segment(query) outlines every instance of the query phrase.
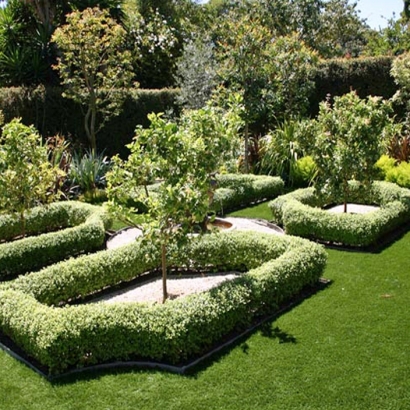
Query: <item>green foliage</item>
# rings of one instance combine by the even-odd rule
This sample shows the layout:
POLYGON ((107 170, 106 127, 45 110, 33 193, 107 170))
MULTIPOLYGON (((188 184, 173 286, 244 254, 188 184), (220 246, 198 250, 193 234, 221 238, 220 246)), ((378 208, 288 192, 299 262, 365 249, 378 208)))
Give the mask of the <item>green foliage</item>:
MULTIPOLYGON (((39 87, 32 89, 21 87, 17 88, 0 88, 0 109, 3 111, 6 123, 16 117, 21 117, 24 124, 34 124, 44 138, 58 134, 69 135, 72 142, 71 147, 87 145, 87 141, 84 135, 83 117, 81 113, 81 106, 62 97, 62 89, 52 87, 39 87)), ((130 153, 125 145, 131 142, 135 132, 135 128, 139 123, 145 127, 149 126, 148 114, 152 112, 165 112, 171 110, 178 112, 176 101, 178 90, 172 89, 153 90, 129 89, 127 93, 127 97, 123 104, 121 113, 115 117, 111 117, 100 132, 98 137, 100 145, 105 148, 104 152, 109 156, 119 153, 123 158, 130 153)))
POLYGON ((376 174, 375 164, 379 158, 392 130, 392 120, 388 117, 391 110, 390 105, 379 98, 370 97, 366 100, 361 100, 354 91, 341 97, 335 97, 333 108, 328 101, 321 104, 317 122, 317 135, 312 148, 311 154, 317 166, 317 177, 315 181, 315 188, 319 194, 328 195, 342 195, 344 204, 346 205, 350 187, 348 182, 352 179, 361 183, 365 187, 370 186, 376 174))
POLYGON ((387 26, 377 31, 368 32, 368 40, 364 51, 366 55, 379 56, 388 56, 386 55, 396 56, 409 51, 410 32, 409 27, 409 22, 402 18, 396 19, 391 17, 387 22, 387 26))
POLYGON ((35 206, 41 204, 45 204, 53 201, 55 196, 54 188, 56 181, 62 172, 58 167, 52 166, 48 159, 48 151, 46 146, 42 146, 41 138, 33 126, 29 127, 23 125, 18 118, 3 126, 3 131, 0 141, 0 209, 4 212, 16 214, 20 217, 21 225, 21 233, 25 235, 25 213, 35 206))
POLYGON ((12 86, 33 85, 45 82, 47 80, 52 81, 50 62, 52 58, 53 52, 50 44, 51 28, 42 24, 37 22, 30 7, 24 2, 17 0, 12 0, 7 2, 6 6, 0 8, 0 84, 3 86, 12 86))
MULTIPOLYGON (((73 202, 53 203, 47 207, 34 208, 32 212, 26 216, 27 220, 27 232, 37 235, 14 241, 0 244, 0 278, 7 278, 43 267, 79 253, 88 252, 98 249, 105 243, 105 231, 110 225, 111 221, 107 214, 101 209, 90 205, 73 202), (48 232, 62 228, 66 229, 54 232, 48 232)), ((8 215, 0 218, 0 233, 2 241, 12 239, 18 234, 18 219, 8 215)))
POLYGON ((379 172, 379 174, 383 180, 386 176, 387 172, 388 172, 393 168, 394 168, 396 164, 396 159, 392 158, 385 154, 383 154, 376 163, 375 166, 379 172))
POLYGON ((85 109, 84 128, 92 150, 96 151, 96 135, 110 116, 118 115, 125 96, 124 89, 130 86, 131 75, 130 66, 130 53, 123 49, 125 37, 125 30, 109 16, 108 12, 95 8, 78 12, 74 12, 66 16, 67 24, 58 28, 54 33, 52 39, 58 46, 63 55, 58 61, 56 68, 65 87, 64 96, 73 100, 85 109))
POLYGON ((136 80, 145 88, 161 88, 171 86, 174 84, 173 78, 175 71, 176 59, 180 54, 181 45, 177 30, 173 25, 173 22, 164 17, 157 9, 143 15, 137 12, 132 12, 128 13, 125 21, 127 49, 131 50, 133 70, 136 80))
POLYGON ((312 80, 314 68, 318 60, 316 54, 300 41, 296 34, 275 38, 272 32, 265 28, 258 19, 243 18, 242 20, 226 22, 225 31, 220 42, 220 57, 222 64, 218 74, 230 93, 233 91, 242 93, 245 109, 242 116, 245 122, 244 138, 245 146, 244 159, 245 171, 249 170, 250 164, 249 155, 250 135, 257 135, 265 132, 275 124, 280 123, 287 117, 297 112, 302 116, 307 113, 309 96, 315 86, 312 80))
POLYGON ((385 179, 387 181, 395 183, 400 186, 406 188, 410 188, 410 164, 407 162, 402 162, 397 165, 397 166, 392 168, 387 171, 385 179))
MULTIPOLYGON (((237 279, 222 284, 210 291, 169 302, 163 305, 124 304, 108 305, 102 303, 68 307, 61 309, 45 306, 29 295, 39 286, 43 289, 57 287, 51 274, 46 278, 45 271, 39 272, 38 282, 33 274, 27 295, 23 290, 29 284, 23 278, 2 287, 0 301, 0 328, 29 354, 48 367, 51 373, 61 372, 69 368, 136 357, 177 363, 205 352, 216 342, 231 331, 243 329, 260 315, 275 311, 279 305, 301 290, 304 286, 315 283, 322 273, 326 260, 326 253, 321 247, 298 238, 280 237, 255 233, 237 232, 223 235, 209 235, 192 241, 180 249, 173 260, 175 265, 199 269, 248 269, 247 273, 237 279)), ((105 258, 100 254, 83 257, 82 271, 91 275, 90 280, 100 288, 103 282, 92 272, 97 263, 109 264, 111 260, 129 270, 141 244, 133 243, 127 247, 127 253, 122 249, 105 252, 105 258)), ((80 287, 87 282, 73 260, 60 264, 62 275, 59 289, 70 287, 73 280, 65 271, 71 265, 72 275, 76 276, 80 287)), ((110 273, 115 274, 114 270, 109 270, 104 279, 109 282, 110 273)), ((107 270, 99 269, 103 276, 107 270)), ((141 258, 137 266, 144 263, 141 258)))
POLYGON ((293 182, 293 186, 298 187, 305 187, 310 186, 313 182, 316 176, 317 170, 316 164, 311 156, 306 156, 296 160, 292 165, 291 172, 293 182))
POLYGON ((306 120, 287 119, 280 125, 261 139, 261 159, 259 172, 274 175, 279 175, 292 187, 294 183, 293 172, 294 165, 299 158, 306 154, 306 150, 310 147, 315 131, 315 125, 312 121, 306 120))
POLYGON ((361 98, 365 98, 370 95, 383 97, 385 99, 391 98, 397 90, 394 80, 390 73, 393 58, 388 56, 382 57, 352 58, 324 60, 319 63, 314 76, 314 80, 316 87, 310 98, 310 114, 316 116, 318 112, 319 103, 324 100, 330 95, 331 98, 349 93, 353 88, 361 98))
POLYGON ((84 154, 78 153, 73 154, 69 170, 68 177, 71 188, 77 195, 81 193, 92 199, 97 195, 97 188, 105 188, 105 174, 110 170, 110 164, 107 158, 103 154, 99 154, 93 151, 86 151, 84 154))
POLYGON ((176 83, 180 90, 180 94, 177 99, 185 108, 196 109, 203 107, 210 98, 213 91, 216 85, 216 65, 213 46, 210 39, 191 40, 185 44, 183 53, 177 63, 176 83))
POLYGON ((178 123, 164 120, 160 115, 151 114, 148 118, 152 121, 149 129, 138 127, 133 143, 129 145, 131 153, 126 163, 115 156, 113 170, 107 174, 108 187, 107 192, 115 212, 124 215, 129 221, 135 209, 128 209, 127 202, 130 195, 134 194, 136 202, 142 203, 150 217, 150 223, 142 227, 147 238, 160 244, 162 248, 162 268, 164 284, 164 301, 167 297, 166 286, 166 256, 168 244, 175 242, 180 243, 186 240, 186 235, 196 225, 205 223, 213 195, 212 176, 225 160, 230 160, 235 153, 238 129, 241 123, 238 113, 237 101, 233 101, 232 109, 225 113, 213 107, 208 106, 199 110, 186 111, 178 123), (147 185, 156 180, 161 181, 155 196, 148 193, 147 185))
POLYGON ((380 206, 379 210, 365 214, 332 213, 322 209, 325 205, 340 202, 340 196, 329 196, 325 198, 318 196, 312 188, 301 189, 280 197, 269 203, 275 221, 282 224, 288 234, 326 242, 334 243, 357 247, 363 247, 375 244, 386 234, 393 231, 403 224, 409 222, 410 208, 410 191, 387 182, 377 181, 373 183, 370 191, 363 190, 359 184, 351 184, 348 198, 342 198, 354 203, 375 204, 380 206))
POLYGON ((284 185, 283 181, 280 177, 260 176, 249 174, 221 174, 216 176, 217 188, 215 192, 211 207, 215 212, 224 214, 235 209, 268 199, 273 199, 283 192, 284 185))

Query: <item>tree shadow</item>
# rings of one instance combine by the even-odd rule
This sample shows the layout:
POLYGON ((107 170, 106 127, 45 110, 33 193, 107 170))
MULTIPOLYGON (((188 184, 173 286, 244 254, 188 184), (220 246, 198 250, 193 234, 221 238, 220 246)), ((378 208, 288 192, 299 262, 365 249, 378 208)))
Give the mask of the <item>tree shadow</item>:
POLYGON ((260 326, 260 334, 264 337, 266 337, 272 339, 278 339, 280 344, 285 343, 290 343, 295 344, 297 343, 297 339, 293 336, 282 330, 278 327, 277 326, 273 328, 272 329, 272 324, 268 322, 265 323, 260 326))

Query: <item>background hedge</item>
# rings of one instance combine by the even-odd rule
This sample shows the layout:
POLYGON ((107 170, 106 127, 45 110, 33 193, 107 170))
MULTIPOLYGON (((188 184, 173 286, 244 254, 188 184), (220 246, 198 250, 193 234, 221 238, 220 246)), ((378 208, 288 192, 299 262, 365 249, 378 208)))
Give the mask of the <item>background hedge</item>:
POLYGON ((364 98, 370 95, 382 97, 388 99, 392 97, 398 88, 390 74, 391 67, 394 57, 388 56, 384 57, 364 57, 352 59, 336 59, 326 60, 320 63, 316 73, 314 79, 316 85, 314 93, 310 99, 310 112, 312 116, 316 116, 318 112, 320 102, 325 100, 329 94, 332 98, 348 93, 352 90, 356 91, 360 98, 364 98))
MULTIPOLYGON (((10 88, 0 88, 0 108, 3 112, 7 122, 16 117, 21 117, 24 124, 29 125, 34 124, 44 138, 58 134, 72 138, 74 145, 83 144, 88 147, 84 132, 82 108, 71 100, 62 97, 62 89, 53 87, 41 87, 35 88, 14 87, 10 88)), ((130 91, 125 101, 120 115, 111 119, 97 136, 97 147, 110 156, 117 153, 124 156, 127 152, 125 145, 131 142, 137 124, 148 125, 147 115, 152 112, 166 112, 172 110, 179 111, 175 99, 179 91, 174 89, 150 90, 137 89, 130 91)))
MULTIPOLYGON (((80 107, 71 101, 62 97, 60 88, 50 87, 40 87, 32 89, 21 87, 14 88, 0 88, 0 109, 4 112, 6 122, 15 117, 21 117, 23 122, 28 125, 34 124, 44 137, 53 136, 59 133, 65 136, 71 136, 75 145, 80 142, 87 146, 83 128, 83 117, 80 107)), ((394 57, 369 57, 367 58, 326 60, 320 64, 314 78, 317 87, 310 98, 310 115, 315 116, 318 111, 319 102, 325 100, 329 93, 332 97, 347 93, 352 89, 356 90, 360 97, 374 95, 391 98, 397 89, 393 79, 390 75, 390 69, 394 57)), ((97 137, 98 148, 110 156, 117 153, 125 157, 128 153, 125 145, 131 142, 137 124, 148 125, 147 115, 151 112, 165 112, 172 110, 178 113, 179 108, 176 102, 179 90, 175 89, 147 90, 131 90, 124 104, 122 114, 111 119, 97 137)))

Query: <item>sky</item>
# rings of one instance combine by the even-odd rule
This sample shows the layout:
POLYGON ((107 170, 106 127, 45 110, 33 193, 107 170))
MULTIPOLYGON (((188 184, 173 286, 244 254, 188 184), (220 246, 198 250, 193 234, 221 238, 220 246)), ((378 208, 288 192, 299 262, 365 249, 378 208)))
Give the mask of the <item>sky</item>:
POLYGON ((361 17, 366 19, 369 26, 375 29, 383 28, 387 26, 387 19, 390 19, 395 12, 395 17, 396 19, 400 17, 400 14, 403 10, 403 0, 357 0, 357 10, 360 10, 361 17))
MULTIPOLYGON (((400 15, 403 9, 403 0, 356 0, 358 4, 357 6, 357 10, 360 10, 361 17, 367 20, 367 24, 372 28, 376 29, 383 28, 387 26, 387 20, 393 17, 393 13, 395 13, 397 19, 400 15)), ((199 3, 207 3, 209 0, 200 0, 199 3)), ((352 3, 355 1, 351 0, 350 2, 352 3)))

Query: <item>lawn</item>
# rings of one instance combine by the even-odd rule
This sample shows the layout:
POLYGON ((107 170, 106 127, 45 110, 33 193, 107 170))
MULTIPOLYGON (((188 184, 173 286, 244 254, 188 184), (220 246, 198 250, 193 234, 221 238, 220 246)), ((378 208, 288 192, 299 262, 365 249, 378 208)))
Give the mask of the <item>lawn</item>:
MULTIPOLYGON (((410 300, 410 259, 407 254, 410 247, 410 232, 380 253, 368 254, 330 250, 328 264, 324 276, 332 280, 332 284, 257 331, 237 345, 207 363, 192 374, 183 376, 150 370, 138 370, 102 372, 67 378, 51 384, 0 350, 0 408, 5 410, 18 409, 100 409, 254 409, 410 409, 410 316, 408 312, 410 300)), ((253 208, 249 217, 264 217, 264 205, 259 205, 260 214, 253 208)))

